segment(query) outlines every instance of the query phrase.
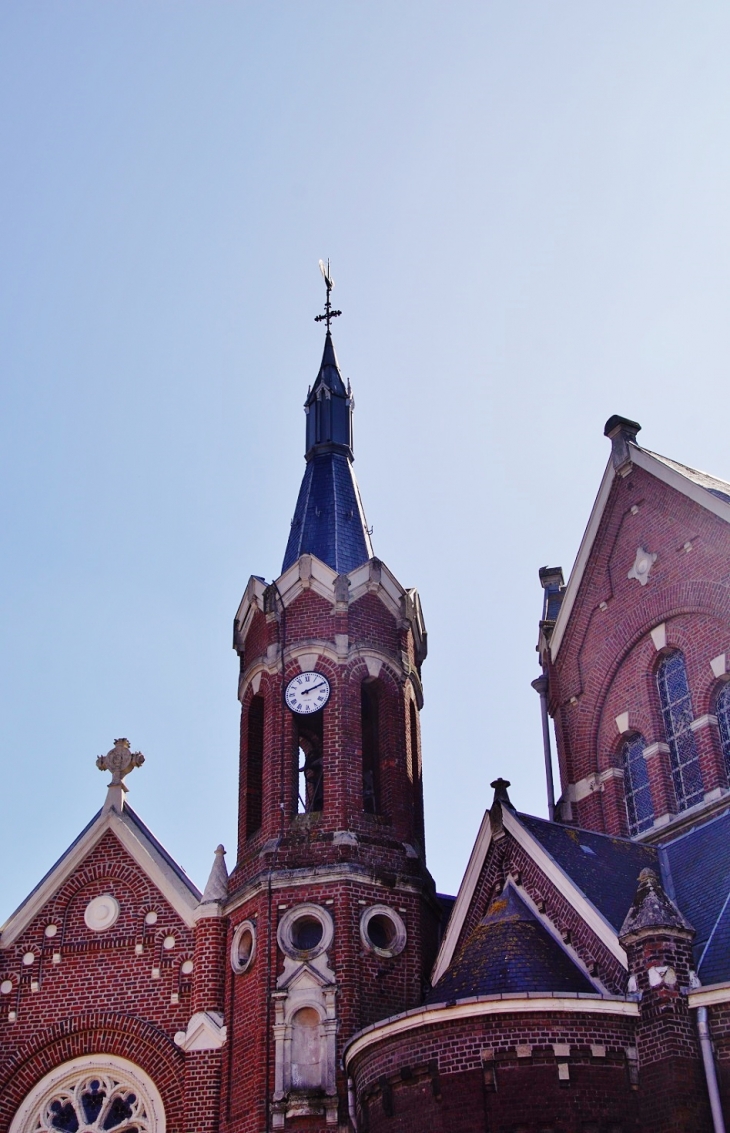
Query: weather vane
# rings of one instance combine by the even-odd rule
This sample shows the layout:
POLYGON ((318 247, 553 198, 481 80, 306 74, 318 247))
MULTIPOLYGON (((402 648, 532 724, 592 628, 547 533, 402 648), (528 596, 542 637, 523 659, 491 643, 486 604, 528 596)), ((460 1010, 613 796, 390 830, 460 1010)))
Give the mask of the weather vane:
POLYGON ((320 258, 319 263, 319 267, 325 282, 326 288, 326 296, 325 309, 324 313, 314 317, 316 322, 325 321, 328 334, 330 331, 330 323, 333 318, 338 317, 343 313, 339 310, 332 310, 330 295, 334 286, 334 282, 331 277, 329 259, 326 266, 320 258))

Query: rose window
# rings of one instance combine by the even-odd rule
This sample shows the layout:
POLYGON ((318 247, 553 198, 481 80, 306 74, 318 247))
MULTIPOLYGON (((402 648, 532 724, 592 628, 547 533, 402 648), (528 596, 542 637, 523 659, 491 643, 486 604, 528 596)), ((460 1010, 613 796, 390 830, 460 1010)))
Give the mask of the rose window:
POLYGON ((74 1083, 68 1083, 55 1090, 42 1105, 32 1133, 118 1133, 153 1133, 154 1120, 139 1089, 127 1083, 116 1074, 88 1072, 74 1083))

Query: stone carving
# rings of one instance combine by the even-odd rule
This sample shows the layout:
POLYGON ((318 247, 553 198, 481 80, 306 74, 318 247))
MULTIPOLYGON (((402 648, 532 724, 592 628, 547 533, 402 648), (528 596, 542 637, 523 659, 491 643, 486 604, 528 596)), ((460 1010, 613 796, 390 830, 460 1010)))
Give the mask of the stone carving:
POLYGON ((84 914, 84 920, 87 927, 94 932, 104 932, 113 926, 118 919, 120 912, 119 903, 113 895, 107 893, 93 898, 86 907, 84 914))
POLYGON ((640 546, 637 550, 634 563, 627 575, 628 579, 636 579, 643 587, 647 583, 649 574, 653 565, 657 558, 657 553, 651 553, 640 546))
POLYGON ((146 759, 141 752, 131 752, 129 739, 124 738, 114 739, 114 746, 106 755, 97 757, 96 762, 97 767, 103 771, 109 771, 113 774, 109 786, 121 786, 124 790, 123 778, 136 767, 141 766, 146 759))

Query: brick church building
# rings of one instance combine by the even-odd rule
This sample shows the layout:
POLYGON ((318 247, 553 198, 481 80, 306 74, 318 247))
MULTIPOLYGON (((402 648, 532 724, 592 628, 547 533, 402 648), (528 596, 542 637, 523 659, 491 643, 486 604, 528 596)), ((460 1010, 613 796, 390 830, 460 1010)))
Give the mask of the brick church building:
POLYGON ((241 709, 238 844, 235 859, 219 846, 201 894, 127 802, 125 778, 144 759, 122 738, 97 762, 111 777, 103 807, 4 925, 0 937, 0 1133, 346 1133, 674 1133, 719 1132, 730 1106, 730 484, 641 447, 638 424, 617 416, 607 422, 608 464, 567 586, 559 569, 543 568, 536 709, 543 712, 544 751, 535 751, 535 770, 547 775, 549 819, 522 814, 495 765, 492 797, 456 898, 439 895, 425 861, 420 725, 427 638, 418 592, 403 586, 374 553, 353 468, 353 393, 343 382, 333 343, 328 285, 324 355, 306 402, 306 465, 280 575, 271 582, 251 576, 233 623, 241 709), (550 717, 557 745, 561 792, 553 792, 550 717))

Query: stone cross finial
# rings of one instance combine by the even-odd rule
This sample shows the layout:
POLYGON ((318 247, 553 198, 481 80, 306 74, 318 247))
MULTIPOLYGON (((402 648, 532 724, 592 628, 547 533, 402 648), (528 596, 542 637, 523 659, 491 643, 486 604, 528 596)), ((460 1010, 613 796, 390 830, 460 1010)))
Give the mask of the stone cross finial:
POLYGON ((100 770, 111 772, 112 778, 108 786, 107 796, 103 810, 114 807, 120 812, 123 806, 123 795, 127 792, 127 788, 123 782, 123 778, 136 767, 141 766, 146 759, 141 752, 131 752, 129 739, 124 738, 114 739, 114 746, 106 755, 97 757, 96 764, 100 770))

